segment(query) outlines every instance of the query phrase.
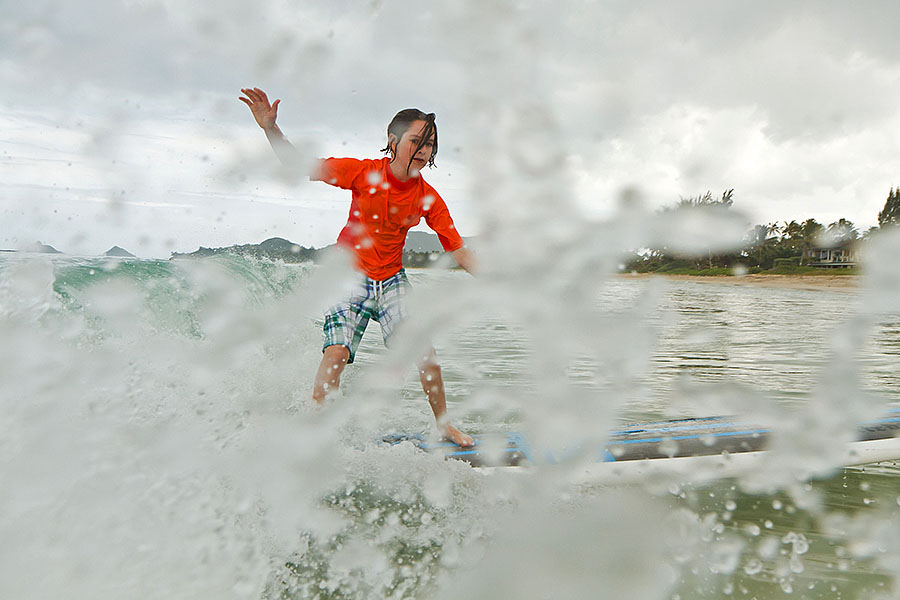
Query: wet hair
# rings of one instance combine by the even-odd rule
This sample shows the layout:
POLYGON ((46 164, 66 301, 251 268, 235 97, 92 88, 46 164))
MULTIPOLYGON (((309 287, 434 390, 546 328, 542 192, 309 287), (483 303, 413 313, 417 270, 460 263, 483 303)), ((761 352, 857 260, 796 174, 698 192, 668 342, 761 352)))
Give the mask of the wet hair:
MULTIPOLYGON (((389 137, 393 134, 399 142, 403 134, 407 132, 412 124, 417 121, 424 121, 425 125, 413 156, 423 147, 432 135, 434 139, 432 152, 427 162, 427 166, 434 167, 434 159, 438 151, 438 136, 434 113, 425 113, 418 109, 410 108, 399 111, 393 118, 388 126, 387 131, 389 137)), ((389 139, 386 147, 380 151, 391 155, 391 161, 394 157, 394 149, 389 139)), ((412 156, 407 169, 411 168, 412 156)))

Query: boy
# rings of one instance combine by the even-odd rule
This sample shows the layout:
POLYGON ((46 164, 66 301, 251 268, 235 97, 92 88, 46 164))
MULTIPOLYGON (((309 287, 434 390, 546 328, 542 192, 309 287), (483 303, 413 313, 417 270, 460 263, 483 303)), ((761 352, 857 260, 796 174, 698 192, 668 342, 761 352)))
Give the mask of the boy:
MULTIPOLYGON (((383 150, 388 156, 380 160, 322 159, 309 177, 352 191, 352 199, 348 221, 338 237, 338 244, 352 253, 362 277, 351 296, 330 308, 325 316, 323 356, 316 375, 313 393, 314 400, 321 405, 329 391, 338 389, 341 375, 346 365, 353 362, 358 345, 370 318, 379 320, 386 346, 399 324, 407 317, 404 296, 408 293, 409 283, 402 265, 402 254, 407 232, 424 217, 428 225, 437 233, 444 250, 450 252, 461 267, 472 274, 475 268, 474 256, 465 246, 441 197, 420 175, 422 167, 433 166, 438 147, 434 116, 415 109, 406 109, 398 113, 388 126, 388 143, 383 150)), ((461 446, 473 445, 472 437, 461 432, 448 421, 442 375, 433 348, 429 348, 419 366, 420 381, 434 415, 439 430, 445 438, 461 446)), ((296 164, 296 150, 286 139, 276 124, 278 100, 270 104, 265 93, 258 88, 244 88, 240 100, 247 104, 279 158, 287 165, 296 164)))

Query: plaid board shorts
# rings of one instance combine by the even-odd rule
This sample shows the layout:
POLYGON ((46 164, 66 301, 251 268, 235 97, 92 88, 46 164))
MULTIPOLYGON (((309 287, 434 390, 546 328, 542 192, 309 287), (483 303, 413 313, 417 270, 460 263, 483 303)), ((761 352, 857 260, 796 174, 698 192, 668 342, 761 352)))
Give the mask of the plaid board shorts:
POLYGON ((357 349, 370 319, 378 321, 381 327, 385 346, 389 345, 390 340, 396 328, 407 316, 405 297, 411 289, 405 270, 401 269, 398 273, 382 281, 377 281, 365 276, 361 278, 352 291, 348 299, 332 306, 325 312, 323 349, 333 345, 342 345, 348 348, 350 352, 348 364, 354 362, 357 349))

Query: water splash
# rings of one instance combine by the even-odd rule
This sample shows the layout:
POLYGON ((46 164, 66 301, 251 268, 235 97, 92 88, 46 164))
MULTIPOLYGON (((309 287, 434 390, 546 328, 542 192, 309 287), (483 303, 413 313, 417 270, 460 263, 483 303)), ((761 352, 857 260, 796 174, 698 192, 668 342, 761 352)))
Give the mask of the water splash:
MULTIPOLYGON (((889 512, 841 519, 841 494, 807 487, 796 479, 832 471, 834 441, 846 438, 854 422, 885 402, 883 391, 896 382, 889 354, 896 327, 896 235, 873 242, 861 309, 848 299, 824 308, 858 312, 834 330, 811 318, 802 322, 833 340, 827 358, 809 357, 789 344, 776 350, 756 338, 769 305, 753 294, 704 294, 655 282, 629 287, 611 276, 625 250, 661 244, 694 252, 738 242, 740 217, 696 212, 659 215, 642 206, 640 189, 622 190, 619 212, 603 221, 589 216, 610 198, 576 199, 568 144, 584 123, 556 111, 553 70, 543 53, 559 30, 542 27, 560 8, 545 3, 529 17, 512 2, 485 0, 441 6, 422 16, 427 39, 462 61, 447 70, 447 90, 462 90, 459 122, 472 176, 470 194, 480 213, 483 278, 472 281, 446 274, 422 281, 415 319, 391 352, 364 345, 362 364, 345 379, 344 397, 320 413, 308 405, 308 389, 319 357, 318 308, 348 275, 338 266, 310 269, 236 258, 188 263, 32 259, 3 261, 0 279, 0 480, 0 536, 6 541, 0 566, 3 597, 442 597, 463 594, 661 598, 701 590, 711 596, 762 591, 800 594, 811 567, 802 546, 824 553, 814 531, 793 531, 798 519, 842 542, 825 574, 850 573, 862 582, 843 592, 865 594, 870 563, 881 569, 875 581, 890 592, 899 552, 878 530, 895 531, 889 512), (671 488, 670 481, 623 489, 574 485, 587 459, 622 414, 683 414, 690 410, 748 412, 771 421, 781 442, 764 468, 737 482, 671 488), (484 474, 416 452, 412 447, 380 448, 370 441, 390 427, 431 426, 409 371, 424 343, 437 343, 447 370, 454 418, 474 428, 523 428, 544 446, 564 451, 575 439, 587 442, 563 464, 518 477, 484 474), (766 387, 785 368, 822 383, 787 399, 766 387), (495 331, 487 351, 458 333, 475 329, 495 331), (872 342, 873 329, 883 352, 869 366, 857 359, 872 342), (684 352, 659 354, 672 337, 686 340, 684 352), (764 507, 740 520, 740 505, 761 498, 764 507), (774 506, 766 494, 782 494, 797 518, 774 506), (678 377, 659 399, 652 379, 678 377), (870 366, 880 371, 882 393, 871 393, 870 366)), ((173 30, 197 32, 198 44, 159 59, 191 62, 192 50, 230 46, 238 22, 243 36, 268 40, 258 52, 227 54, 228 70, 285 75, 312 114, 346 118, 347 108, 332 98, 351 98, 355 90, 317 96, 327 75, 364 85, 369 74, 354 51, 335 52, 320 13, 310 25, 270 3, 264 18, 232 3, 227 10, 202 8, 172 15, 173 30), (319 38, 301 41, 296 32, 315 30, 319 38)), ((167 194, 147 181, 145 162, 119 165, 121 112, 112 111, 90 136, 83 152, 115 192, 108 200, 107 221, 128 227, 132 207, 119 190, 167 194)), ((57 55, 59 15, 19 37, 31 59, 57 55)), ((136 12, 152 21, 151 36, 169 39, 166 3, 151 2, 136 12)), ((229 186, 264 171, 238 157, 227 164, 229 186)), ((375 2, 364 15, 392 22, 402 8, 375 2)), ((97 75, 97 70, 71 68, 75 52, 63 62, 69 75, 97 75)), ((132 77, 134 63, 104 52, 132 77)), ((779 298, 779 315, 805 300, 779 298)), ((399 65, 410 51, 404 42, 402 52, 386 49, 399 65)), ((614 102, 627 117, 629 98, 614 102)), ((364 26, 348 39, 375 34, 364 26)), ((808 331, 795 344, 811 343, 808 331)))

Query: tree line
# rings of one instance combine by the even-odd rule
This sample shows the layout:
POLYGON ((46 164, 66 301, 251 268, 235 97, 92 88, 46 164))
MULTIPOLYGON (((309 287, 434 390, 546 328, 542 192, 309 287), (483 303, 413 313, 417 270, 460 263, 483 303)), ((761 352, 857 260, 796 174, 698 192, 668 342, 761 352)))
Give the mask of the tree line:
MULTIPOLYGON (((863 232, 852 222, 843 218, 826 225, 812 218, 801 221, 795 220, 754 225, 746 233, 739 246, 727 252, 708 252, 702 255, 683 255, 666 248, 652 248, 633 254, 625 263, 625 270, 643 272, 665 272, 679 270, 732 270, 737 267, 746 268, 753 272, 785 267, 801 267, 807 265, 810 251, 814 248, 826 244, 833 247, 867 239, 878 230, 897 226, 900 222, 900 188, 891 188, 883 209, 878 215, 878 224, 863 232)), ((702 195, 682 199, 675 205, 663 208, 662 212, 701 208, 706 209, 728 210, 733 205, 734 189, 728 189, 717 199, 709 191, 702 195)))

